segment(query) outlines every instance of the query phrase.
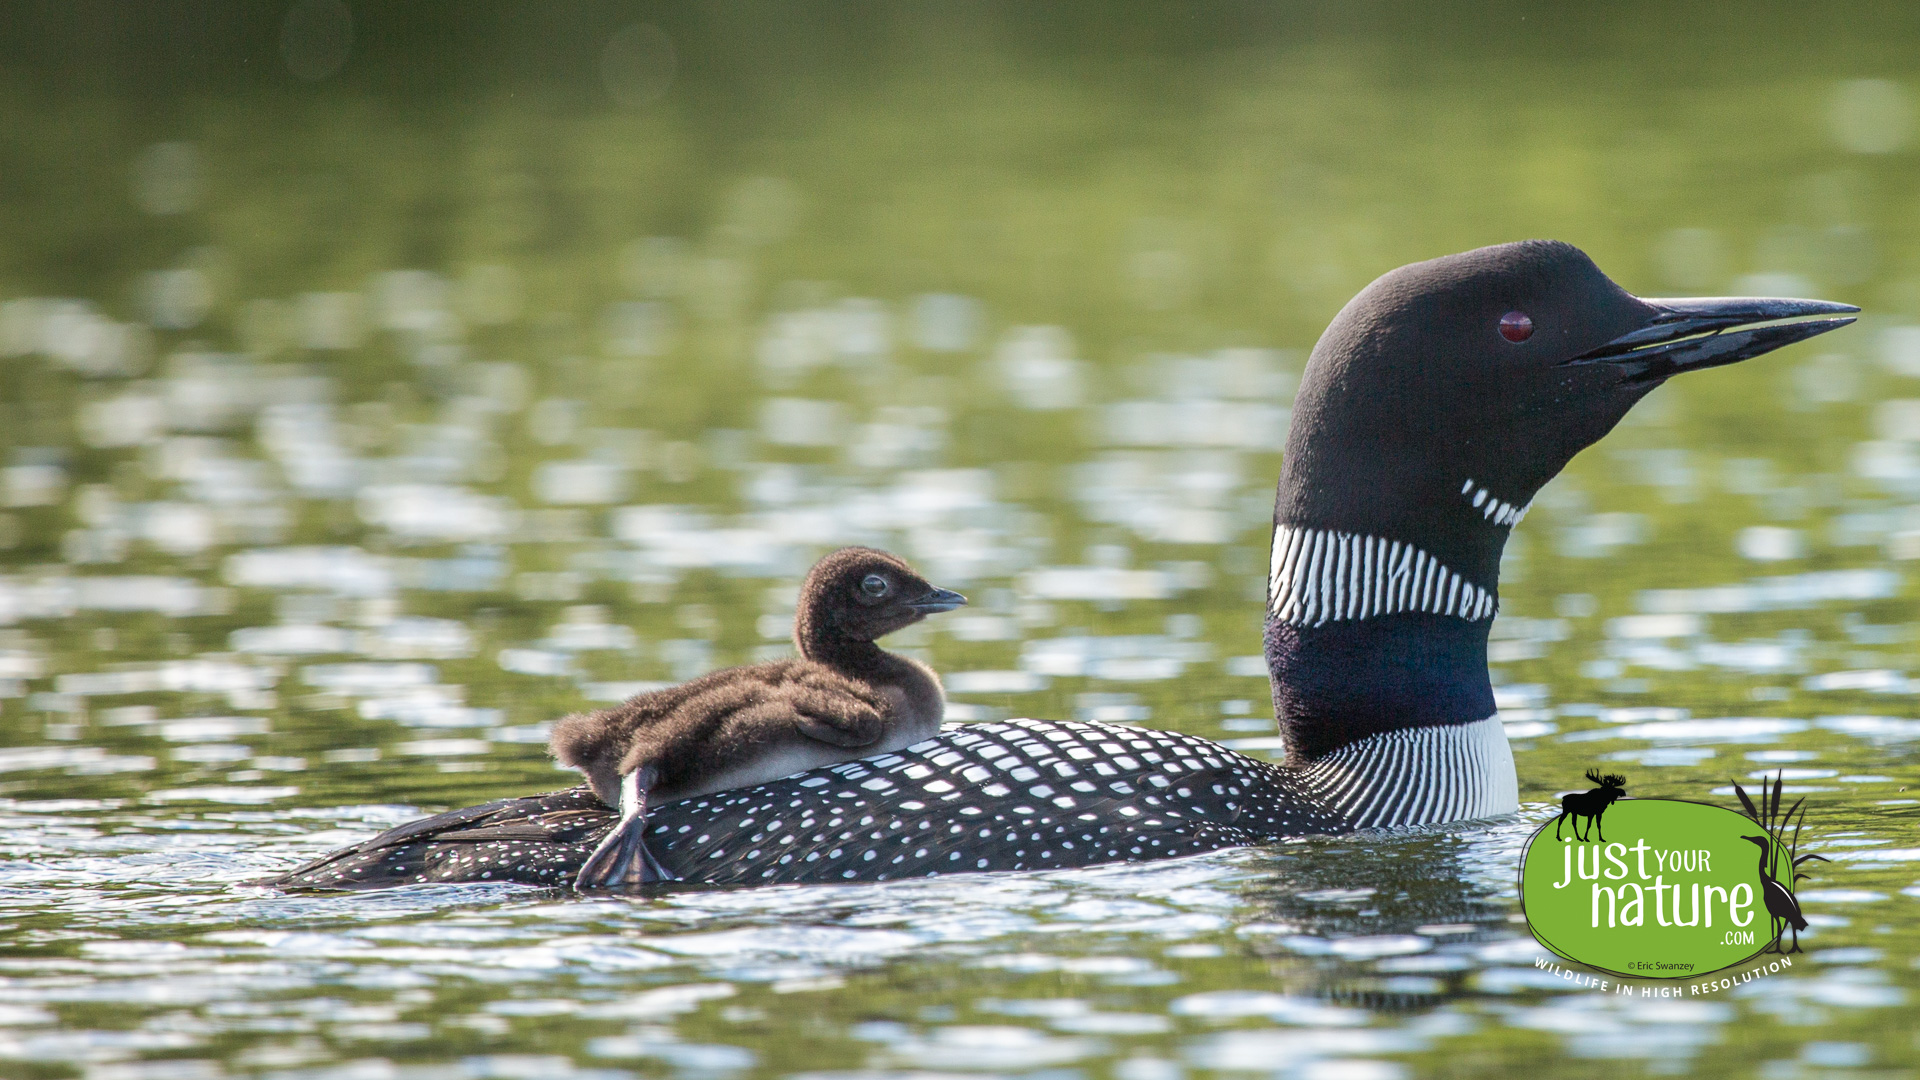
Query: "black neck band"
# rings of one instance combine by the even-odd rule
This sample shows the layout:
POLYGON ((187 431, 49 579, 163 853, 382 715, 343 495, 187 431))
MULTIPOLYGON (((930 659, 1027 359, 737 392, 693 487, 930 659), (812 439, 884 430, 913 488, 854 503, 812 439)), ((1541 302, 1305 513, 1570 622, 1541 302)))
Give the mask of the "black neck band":
POLYGON ((1492 619, 1475 620, 1418 612, 1405 612, 1357 620, 1331 622, 1318 626, 1295 626, 1268 615, 1264 646, 1280 732, 1286 742, 1290 762, 1306 763, 1367 736, 1408 728, 1463 724, 1483 720, 1495 712, 1487 665, 1487 639, 1492 619))

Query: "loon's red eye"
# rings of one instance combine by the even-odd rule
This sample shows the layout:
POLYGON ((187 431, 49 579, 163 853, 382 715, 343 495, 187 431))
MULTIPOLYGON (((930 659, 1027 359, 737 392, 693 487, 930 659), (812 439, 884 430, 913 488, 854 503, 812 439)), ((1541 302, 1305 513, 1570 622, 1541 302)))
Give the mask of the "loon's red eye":
POLYGON ((1499 332, 1508 342, 1518 343, 1523 342, 1529 338, 1533 332, 1533 322, 1527 314, 1519 311, 1510 311, 1501 317, 1499 324, 1499 332))

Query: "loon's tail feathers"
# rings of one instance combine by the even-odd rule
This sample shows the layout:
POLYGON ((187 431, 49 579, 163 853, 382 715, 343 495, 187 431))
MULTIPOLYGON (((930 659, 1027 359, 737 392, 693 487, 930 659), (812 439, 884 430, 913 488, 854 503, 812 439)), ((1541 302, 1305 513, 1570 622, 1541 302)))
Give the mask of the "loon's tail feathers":
POLYGON ((656 775, 651 767, 623 775, 621 794, 621 817, 582 866, 575 879, 575 889, 609 889, 679 880, 678 876, 661 865, 644 843, 647 816, 646 795, 656 775))

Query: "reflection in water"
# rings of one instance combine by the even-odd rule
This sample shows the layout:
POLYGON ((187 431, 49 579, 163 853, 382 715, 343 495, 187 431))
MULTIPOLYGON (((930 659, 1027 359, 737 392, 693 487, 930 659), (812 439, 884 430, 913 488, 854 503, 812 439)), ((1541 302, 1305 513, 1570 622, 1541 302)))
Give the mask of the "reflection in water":
MULTIPOLYGON (((1513 895, 1513 878, 1494 851, 1476 850, 1455 832, 1415 832, 1410 835, 1370 834, 1314 840, 1266 854, 1260 864, 1268 881, 1246 895, 1264 920, 1297 933, 1327 940, 1440 931, 1441 936, 1481 935, 1502 929, 1513 895)), ((1498 843, 1504 832, 1479 835, 1480 841, 1498 843)), ((1329 955, 1364 955, 1335 948, 1329 955)))
POLYGON ((1899 62, 1913 35, 1892 13, 1800 29, 1786 14, 1709 28, 1563 14, 1295 18, 979 8, 792 20, 697 14, 451 26, 440 7, 305 3, 196 30, 25 14, 11 21, 0 274, 0 1030, 0 1073, 60 1076, 764 1076, 923 1072, 1167 1080, 1219 1071, 1362 1077, 1594 1067, 1798 1075, 1909 1067, 1915 931, 1913 559, 1920 555, 1920 289, 1908 266, 1914 91, 1899 62), (238 885, 432 810, 563 785, 541 751, 553 718, 663 682, 784 652, 798 575, 825 547, 862 542, 894 549, 976 601, 964 618, 901 636, 948 677, 958 719, 1099 718, 1273 746, 1257 633, 1277 449, 1305 349, 1343 301, 1386 267, 1525 234, 1572 239, 1638 293, 1832 295, 1868 309, 1858 330, 1660 391, 1542 493, 1507 553, 1493 658, 1527 821, 1400 837, 1349 837, 1089 871, 587 901, 517 887, 441 886, 346 896, 284 896, 238 885), (1596 996, 1536 967, 1510 892, 1520 840, 1589 766, 1633 762, 1637 794, 1729 800, 1729 781, 1779 767, 1818 804, 1815 846, 1835 863, 1803 897, 1811 925, 1793 971, 1694 999, 1596 996))

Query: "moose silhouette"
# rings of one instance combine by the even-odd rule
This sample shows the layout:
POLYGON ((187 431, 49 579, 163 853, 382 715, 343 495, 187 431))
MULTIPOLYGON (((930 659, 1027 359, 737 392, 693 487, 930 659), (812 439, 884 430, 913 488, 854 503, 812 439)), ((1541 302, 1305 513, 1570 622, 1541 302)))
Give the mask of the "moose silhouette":
POLYGON ((1572 816, 1576 839, 1585 842, 1590 838, 1580 832, 1580 823, 1583 818, 1589 822, 1589 832, 1597 832, 1599 841, 1605 843, 1601 820, 1607 808, 1625 795, 1625 777, 1617 774, 1601 775, 1597 768, 1586 771, 1585 778, 1598 786, 1589 791, 1569 794, 1561 799, 1562 811, 1555 820, 1556 840, 1560 840, 1560 823, 1572 816))

